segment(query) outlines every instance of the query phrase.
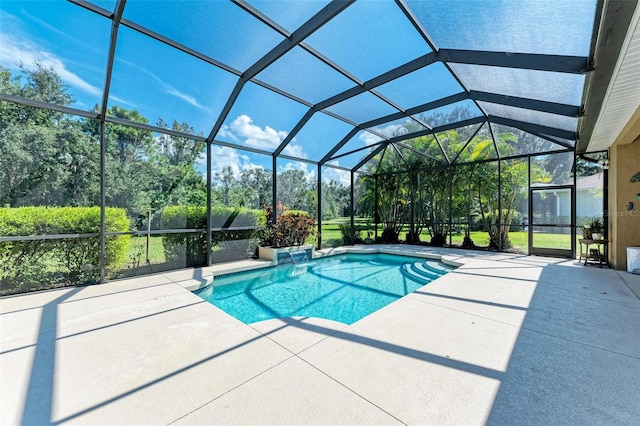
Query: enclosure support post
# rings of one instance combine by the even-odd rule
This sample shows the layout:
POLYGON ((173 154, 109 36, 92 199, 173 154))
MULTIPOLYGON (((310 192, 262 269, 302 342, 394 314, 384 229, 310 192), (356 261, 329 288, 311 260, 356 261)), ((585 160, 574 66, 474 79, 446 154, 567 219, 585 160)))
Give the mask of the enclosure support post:
MULTIPOLYGON (((418 216, 419 216, 418 220, 421 230, 423 229, 425 217, 420 213, 424 211, 424 202, 422 189, 421 178, 421 174, 419 171, 416 175, 416 182, 418 193, 418 216)), ((421 232, 419 232, 416 239, 416 242, 419 242, 421 232)))
POLYGON ((374 207, 373 211, 374 215, 374 242, 376 242, 378 237, 378 222, 379 218, 378 213, 378 174, 374 175, 374 207))
POLYGON ((452 244, 452 191, 453 169, 454 168, 449 167, 448 191, 449 201, 449 224, 448 228, 449 240, 449 246, 453 245, 452 244))
POLYGON ((277 165, 277 157, 274 155, 272 158, 272 217, 271 219, 274 225, 277 220, 277 175, 276 171, 277 165))
POLYGON ((322 165, 318 163, 318 169, 317 173, 318 177, 317 182, 317 239, 316 249, 321 249, 322 245, 322 237, 321 233, 322 225, 322 165))
POLYGON ((608 180, 609 182, 608 173, 608 166, 606 162, 603 168, 603 217, 604 235, 604 239, 609 239, 608 227, 609 221, 608 216, 609 218, 608 205, 608 180))
POLYGON ((409 243, 417 242, 415 232, 415 178, 415 174, 412 170, 410 173, 411 197, 410 216, 410 239, 409 243))
POLYGON ((498 160, 498 213, 497 217, 498 231, 498 251, 501 252, 502 250, 502 201, 502 175, 501 177, 502 169, 502 160, 498 160))
POLYGON ((150 209, 147 213, 147 225, 146 246, 146 265, 150 265, 150 259, 149 255, 150 245, 150 241, 151 221, 151 213, 150 209))
POLYGON ((528 254, 531 255, 533 246, 533 203, 533 194, 531 190, 531 157, 527 157, 528 167, 528 177, 527 188, 529 196, 528 209, 527 227, 528 237, 528 254))
POLYGON ((106 272, 106 169, 106 157, 105 124, 104 119, 101 119, 100 124, 100 237, 100 275, 99 282, 104 284, 106 272))
POLYGON ((211 189, 212 183, 211 160, 212 162, 211 153, 211 142, 207 141, 206 150, 206 158, 207 170, 206 174, 207 186, 207 201, 206 212, 207 216, 206 223, 207 228, 206 251, 207 266, 211 266, 212 240, 212 231, 211 214, 212 196, 211 189))
POLYGON ((351 245, 355 244, 354 243, 355 237, 355 230, 354 225, 355 227, 354 212, 354 185, 355 181, 354 176, 354 172, 355 171, 351 170, 350 175, 350 183, 351 181, 350 189, 350 200, 351 208, 350 221, 351 227, 350 225, 351 231, 351 245))
POLYGON ((104 87, 99 117, 100 135, 100 238, 100 283, 105 282, 106 270, 106 157, 105 120, 108 108, 108 101, 116 47, 118 32, 125 5, 125 1, 116 1, 115 11, 112 18, 112 23, 108 54, 107 55, 107 63, 104 87))
MULTIPOLYGON (((576 258, 576 217, 577 197, 576 192, 577 170, 577 157, 574 149, 573 158, 573 186, 571 190, 571 254, 572 258, 576 258)), ((604 233, 606 239, 606 227, 604 233)))

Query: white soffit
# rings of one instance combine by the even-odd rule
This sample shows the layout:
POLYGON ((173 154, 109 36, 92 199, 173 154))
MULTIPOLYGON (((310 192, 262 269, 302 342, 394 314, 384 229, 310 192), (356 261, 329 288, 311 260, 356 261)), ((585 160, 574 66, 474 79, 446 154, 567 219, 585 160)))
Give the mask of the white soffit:
POLYGON ((611 146, 640 105, 640 5, 635 11, 611 80, 591 139, 586 152, 592 152, 606 150, 611 146))

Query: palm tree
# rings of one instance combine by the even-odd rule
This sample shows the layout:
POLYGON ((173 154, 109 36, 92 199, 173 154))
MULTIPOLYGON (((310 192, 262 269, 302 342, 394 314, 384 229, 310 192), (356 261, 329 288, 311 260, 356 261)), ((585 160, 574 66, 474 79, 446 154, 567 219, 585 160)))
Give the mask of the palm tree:
MULTIPOLYGON (((498 162, 477 164, 473 176, 477 193, 477 200, 482 221, 490 237, 490 248, 499 249, 507 249, 511 247, 509 232, 512 220, 519 202, 526 196, 529 181, 528 164, 525 160, 516 160, 500 162, 500 179, 497 179, 498 173, 498 162)), ((485 139, 476 143, 469 156, 472 161, 495 154, 497 148, 501 158, 508 157, 514 152, 514 146, 518 141, 518 136, 509 132, 504 132, 496 135, 495 146, 492 139, 485 139)), ((550 176, 539 166, 532 164, 531 171, 531 179, 537 182, 544 183, 550 181, 550 176)))

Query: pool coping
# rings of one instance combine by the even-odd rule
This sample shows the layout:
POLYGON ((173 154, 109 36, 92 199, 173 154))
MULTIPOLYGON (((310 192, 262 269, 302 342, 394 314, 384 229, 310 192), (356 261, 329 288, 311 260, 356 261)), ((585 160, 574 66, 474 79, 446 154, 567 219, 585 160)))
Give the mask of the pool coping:
MULTIPOLYGON (((314 259, 352 253, 357 254, 387 254, 437 260, 451 266, 458 267, 463 265, 469 260, 462 253, 458 254, 433 253, 434 247, 423 246, 385 245, 356 245, 322 249, 314 251, 314 259)), ((187 270, 191 276, 185 276, 184 270, 161 274, 187 290, 193 292, 215 284, 215 278, 219 276, 257 270, 271 267, 275 267, 271 261, 258 259, 242 260, 187 270), (193 279, 193 273, 201 275, 204 279, 193 279)))

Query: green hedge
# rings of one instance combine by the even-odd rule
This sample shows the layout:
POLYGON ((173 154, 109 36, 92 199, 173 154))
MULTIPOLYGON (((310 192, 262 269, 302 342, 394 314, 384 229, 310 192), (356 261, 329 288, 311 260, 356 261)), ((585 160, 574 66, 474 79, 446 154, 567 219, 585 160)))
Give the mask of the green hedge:
MULTIPOLYGON (((212 228, 223 228, 222 231, 212 232, 212 248, 215 252, 216 247, 227 241, 254 240, 255 230, 229 230, 225 228, 264 226, 266 222, 264 212, 242 208, 220 207, 212 207, 212 228)), ((166 234, 162 236, 166 260, 170 262, 180 262, 180 267, 201 266, 206 264, 206 232, 166 234)), ((207 229, 206 206, 169 206, 163 210, 160 221, 160 226, 162 230, 179 229, 207 229)), ((248 242, 235 257, 248 257, 251 250, 251 242, 248 242)))
MULTIPOLYGON (((83 282, 96 281, 99 277, 100 255, 100 246, 99 237, 91 238, 72 238, 45 240, 15 241, 0 242, 0 285, 3 293, 27 291, 83 282)), ((100 207, 20 207, 18 208, 0 208, 0 236, 33 236, 100 233, 100 207)), ((106 265, 108 269, 117 269, 125 263, 129 245, 130 235, 110 237, 106 238, 106 265)), ((129 222, 124 209, 106 208, 106 232, 125 232, 129 230, 129 222)))

